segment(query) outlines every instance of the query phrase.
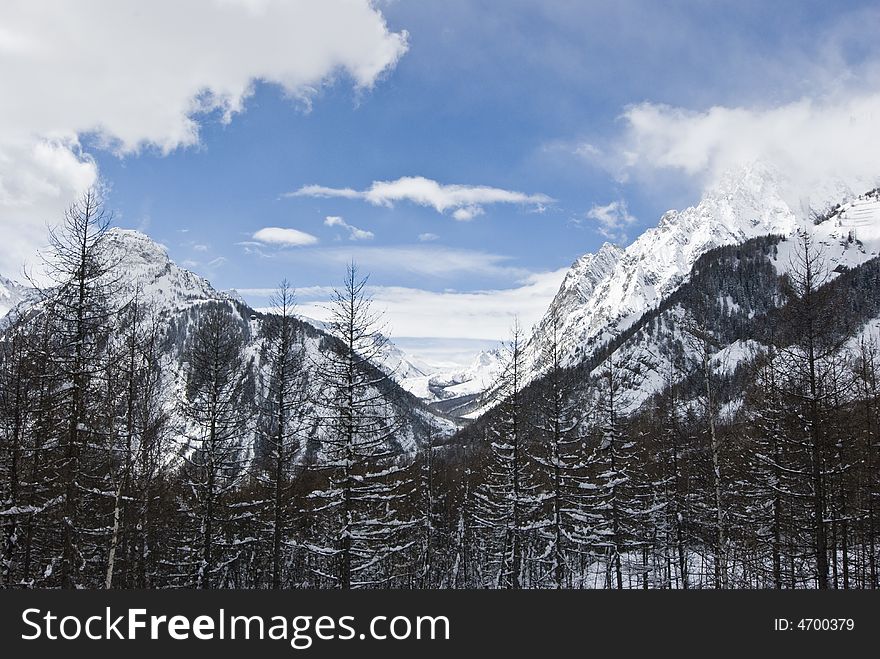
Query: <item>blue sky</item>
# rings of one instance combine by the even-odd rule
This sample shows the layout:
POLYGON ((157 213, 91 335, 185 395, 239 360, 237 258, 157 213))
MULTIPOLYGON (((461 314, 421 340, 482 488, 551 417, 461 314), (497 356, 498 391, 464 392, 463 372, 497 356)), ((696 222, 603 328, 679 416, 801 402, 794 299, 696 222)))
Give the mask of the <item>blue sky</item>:
MULTIPOLYGON (((182 103, 174 61, 137 61, 127 77, 146 81, 137 89, 158 103, 119 108, 118 114, 46 119, 75 137, 63 144, 108 187, 108 201, 123 226, 139 228, 166 245, 174 260, 210 278, 219 289, 238 288, 256 305, 266 304, 263 292, 287 276, 299 290, 304 311, 320 315, 319 304, 353 258, 369 273, 396 337, 420 337, 436 358, 436 338, 483 341, 500 337, 516 312, 530 322, 548 304, 566 266, 607 239, 625 244, 655 222, 664 210, 694 203, 720 167, 735 164, 731 142, 755 140, 754 152, 766 157, 760 137, 768 116, 809 106, 811 121, 821 124, 847 114, 831 99, 852 88, 870 104, 877 89, 878 11, 873 2, 554 2, 429 0, 368 3, 342 0, 340 11, 361 4, 342 38, 333 30, 333 15, 315 18, 315 33, 341 64, 290 71, 277 61, 304 56, 289 42, 258 57, 267 23, 297 19, 268 0, 241 1, 256 19, 243 23, 242 54, 235 61, 202 66, 199 58, 212 59, 211 43, 235 50, 240 44, 222 40, 225 7, 209 2, 190 18, 156 2, 156 20, 189 20, 208 36, 203 44, 186 44, 186 30, 166 36, 182 70, 197 72, 186 83, 222 98, 183 111, 189 124, 159 122, 162 94, 182 103), (311 245, 281 245, 276 240, 253 238, 265 228, 293 229, 310 236, 311 245), (420 204, 409 177, 425 177, 419 185, 435 185, 434 206, 420 204), (310 185, 349 192, 290 195, 310 185), (389 194, 365 194, 377 182, 397 182, 389 194), (681 142, 688 146, 686 164, 669 156, 681 142), (225 71, 249 60, 236 79, 224 77, 225 71), (730 135, 730 117, 749 134, 730 135), (490 201, 503 193, 526 201, 490 201), (378 63, 367 71, 359 67, 360 58, 378 63), (677 130, 688 138, 669 144, 677 130)), ((0 76, 26 48, 17 39, 41 19, 22 10, 6 22, 21 32, 0 32, 0 76)), ((131 17, 108 9, 107 30, 120 24, 127 35, 139 29, 131 17)), ((102 76, 104 58, 90 76, 102 76)), ((420 341, 403 340, 418 353, 420 341)), ((7 152, 19 144, 6 136, 7 152)))

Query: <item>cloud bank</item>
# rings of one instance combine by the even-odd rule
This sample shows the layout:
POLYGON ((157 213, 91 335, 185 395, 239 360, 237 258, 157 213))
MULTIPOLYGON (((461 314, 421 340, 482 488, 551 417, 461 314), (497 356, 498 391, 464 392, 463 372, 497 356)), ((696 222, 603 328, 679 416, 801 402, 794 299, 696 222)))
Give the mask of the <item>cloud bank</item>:
POLYGON ((809 197, 811 192, 838 181, 845 183, 857 192, 874 185, 880 175, 880 131, 877 127, 880 116, 880 93, 863 84, 820 98, 805 98, 771 107, 734 107, 716 106, 702 111, 651 103, 643 103, 626 108, 621 117, 623 128, 617 139, 602 150, 584 143, 573 150, 583 158, 600 162, 611 170, 619 180, 643 179, 663 171, 689 177, 704 188, 711 186, 727 171, 754 161, 762 161, 784 174, 790 183, 792 197, 809 197))
POLYGON ((454 184, 450 185, 441 184, 434 180, 419 176, 403 177, 393 181, 374 181, 368 189, 360 191, 350 188, 335 188, 318 185, 307 185, 283 196, 290 197, 305 197, 359 199, 376 206, 392 207, 396 202, 407 201, 425 207, 429 207, 442 214, 451 211, 453 218, 459 221, 468 221, 485 213, 484 206, 496 204, 517 204, 530 206, 538 210, 543 210, 544 206, 555 201, 545 194, 529 194, 492 187, 454 184))
POLYGON ((213 112, 226 121, 242 110, 256 80, 280 86, 289 97, 307 104, 324 82, 339 77, 349 79, 357 90, 369 89, 407 50, 407 33, 390 32, 380 11, 368 0, 193 0, 184 3, 158 0, 145 4, 136 0, 97 0, 86 2, 10 0, 0 4, 0 89, 5 90, 0 108, 0 225, 15 237, 0 243, 0 272, 12 273, 45 237, 45 224, 57 221, 62 211, 78 193, 98 179, 96 164, 81 150, 81 136, 89 134, 100 146, 122 155, 150 148, 162 153, 199 143, 199 117, 213 112))
MULTIPOLYGON (((517 287, 466 292, 450 291, 432 291, 415 288, 391 286, 372 286, 367 288, 374 301, 374 308, 385 312, 392 336, 443 338, 449 339, 500 340, 506 339, 515 317, 526 328, 540 320, 557 291, 568 268, 563 268, 555 271, 528 274, 517 287)), ((332 295, 332 288, 322 286, 296 289, 299 305, 296 312, 323 321, 328 320, 328 305, 332 295)), ((273 293, 272 289, 237 289, 244 296, 258 299, 267 298, 273 293)))

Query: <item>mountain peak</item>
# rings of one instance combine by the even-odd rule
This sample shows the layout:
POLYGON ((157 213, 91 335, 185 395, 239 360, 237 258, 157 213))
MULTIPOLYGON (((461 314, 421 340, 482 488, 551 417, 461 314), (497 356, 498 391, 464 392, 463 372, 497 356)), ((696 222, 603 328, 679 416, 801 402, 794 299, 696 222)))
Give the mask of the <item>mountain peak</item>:
POLYGON ((6 316, 10 311, 26 298, 27 294, 28 288, 16 281, 4 277, 0 274, 0 318, 6 316))
POLYGON ((109 257, 124 275, 124 287, 129 294, 137 288, 142 296, 148 297, 158 311, 167 313, 203 300, 230 299, 227 295, 214 289, 209 281, 177 265, 169 256, 167 248, 140 231, 113 227, 108 230, 106 235, 109 257))
POLYGON ((536 327, 535 336, 545 334, 554 313, 561 319, 563 344, 569 351, 568 360, 573 363, 583 358, 591 344, 609 339, 629 326, 684 282, 697 258, 714 247, 742 242, 756 236, 770 234, 789 234, 804 223, 785 200, 785 180, 778 171, 765 163, 756 162, 725 172, 697 204, 681 211, 669 210, 661 216, 656 227, 649 229, 625 249, 605 243, 596 253, 584 255, 574 262, 543 320, 536 327))
POLYGON ((164 266, 171 261, 166 247, 152 239, 147 235, 137 230, 112 227, 106 233, 107 245, 114 257, 124 259, 126 265, 134 265, 139 264, 151 267, 164 266))

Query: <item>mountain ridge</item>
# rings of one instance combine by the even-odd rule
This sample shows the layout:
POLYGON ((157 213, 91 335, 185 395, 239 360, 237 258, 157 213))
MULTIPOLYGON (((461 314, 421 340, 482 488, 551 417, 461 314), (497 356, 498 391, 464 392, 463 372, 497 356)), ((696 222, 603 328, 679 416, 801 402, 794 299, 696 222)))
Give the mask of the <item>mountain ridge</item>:
MULTIPOLYGON (((814 230, 824 244, 844 240, 846 226, 840 221, 857 213, 864 217, 865 207, 845 212, 847 205, 857 196, 844 184, 829 185, 826 192, 795 211, 786 200, 786 179, 776 170, 758 161, 728 172, 696 204, 681 211, 671 210, 662 215, 656 226, 647 230, 625 249, 605 243, 596 253, 586 254, 575 261, 544 316, 536 326, 531 338, 533 344, 547 333, 552 317, 557 316, 567 365, 571 366, 587 358, 590 350, 614 337, 667 297, 685 281, 698 258, 714 248, 743 242, 762 235, 790 236, 802 229, 814 230), (829 217, 830 224, 822 222, 813 229, 816 217, 829 217), (843 194, 842 198, 828 199, 827 194, 843 194)), ((862 257, 834 255, 840 262, 851 266, 880 249, 880 222, 878 218, 878 231, 866 236, 871 244, 862 257)))

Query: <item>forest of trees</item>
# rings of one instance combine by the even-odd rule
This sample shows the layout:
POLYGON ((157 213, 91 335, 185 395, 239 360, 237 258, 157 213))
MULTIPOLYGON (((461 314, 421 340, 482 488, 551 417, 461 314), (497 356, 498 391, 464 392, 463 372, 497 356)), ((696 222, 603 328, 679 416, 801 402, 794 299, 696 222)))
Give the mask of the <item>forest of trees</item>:
POLYGON ((630 398, 642 376, 612 352, 590 373, 564 367, 559 318, 552 318, 546 333, 530 342, 518 326, 505 346, 506 367, 486 396, 492 411, 451 438, 428 429, 412 449, 401 449, 402 412, 382 392, 390 376, 373 365, 383 348, 382 319, 365 292, 366 280, 352 264, 333 299, 323 351, 307 350, 291 284, 282 281, 262 322, 257 354, 248 349, 239 306, 220 300, 205 303, 183 337, 175 388, 168 385, 168 322, 158 317, 138 287, 125 286, 105 239, 110 221, 96 195, 90 192, 72 207, 51 237, 44 264, 52 282, 26 310, 11 315, 0 334, 0 580, 6 588, 837 588, 877 588, 880 401, 880 347, 868 338, 852 339, 840 290, 830 287, 820 248, 801 235, 766 347, 729 376, 718 372, 711 359, 720 344, 712 296, 678 322, 680 360, 659 392, 631 414, 630 398), (528 364, 538 364, 540 379, 528 381, 528 364))

